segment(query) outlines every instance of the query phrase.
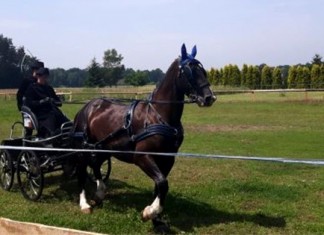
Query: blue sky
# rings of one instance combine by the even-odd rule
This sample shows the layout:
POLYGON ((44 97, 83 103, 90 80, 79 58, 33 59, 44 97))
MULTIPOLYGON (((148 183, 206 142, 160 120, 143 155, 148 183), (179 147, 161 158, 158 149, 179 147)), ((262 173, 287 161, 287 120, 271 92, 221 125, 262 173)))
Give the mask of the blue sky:
POLYGON ((180 47, 184 41, 189 49, 196 44, 198 49, 197 57, 206 68, 223 66, 230 63, 242 66, 243 63, 252 64, 258 64, 265 63, 272 66, 284 64, 293 64, 309 62, 316 52, 324 57, 324 0, 143 0, 58 0, 52 1, 30 0, 11 0, 1 2, 0 13, 0 34, 13 39, 14 46, 23 46, 43 61, 50 68, 62 67, 66 69, 74 67, 86 68, 93 57, 102 63, 103 51, 114 48, 123 55, 125 66, 137 69, 151 69, 160 68, 165 71, 171 63, 180 53, 180 47))

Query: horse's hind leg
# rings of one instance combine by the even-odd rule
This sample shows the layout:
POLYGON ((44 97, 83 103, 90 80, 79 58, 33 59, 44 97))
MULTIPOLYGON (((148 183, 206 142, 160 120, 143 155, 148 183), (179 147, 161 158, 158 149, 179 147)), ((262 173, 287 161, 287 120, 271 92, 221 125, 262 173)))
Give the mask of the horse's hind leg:
POLYGON ((82 212, 85 213, 91 213, 91 206, 87 203, 85 191, 85 186, 87 178, 87 173, 86 169, 88 164, 87 160, 87 156, 81 154, 77 157, 79 157, 79 160, 77 168, 78 184, 80 195, 80 199, 79 204, 82 212))
POLYGON ((101 168, 102 165, 107 158, 107 156, 103 155, 96 155, 93 160, 92 163, 93 173, 96 180, 97 188, 94 199, 96 203, 96 204, 100 205, 104 199, 105 198, 106 190, 106 185, 103 181, 102 179, 101 168))

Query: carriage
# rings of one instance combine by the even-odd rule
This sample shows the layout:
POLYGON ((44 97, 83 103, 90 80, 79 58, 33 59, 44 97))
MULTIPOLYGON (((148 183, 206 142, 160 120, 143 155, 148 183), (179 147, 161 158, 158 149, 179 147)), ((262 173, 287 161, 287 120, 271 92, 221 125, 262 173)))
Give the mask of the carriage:
MULTIPOLYGON (((31 110, 26 106, 22 106, 21 111, 22 117, 22 121, 16 121, 11 127, 9 138, 2 141, 0 145, 18 147, 11 149, 0 149, 0 185, 5 191, 10 191, 13 185, 16 174, 19 187, 23 196, 27 199, 34 201, 38 200, 42 194, 44 186, 44 174, 62 170, 67 178, 72 178, 75 173, 75 166, 71 168, 69 161, 77 156, 75 152, 61 151, 51 151, 52 148, 61 148, 59 149, 71 148, 71 144, 74 138, 79 138, 70 134, 73 127, 73 122, 66 122, 62 124, 60 128, 54 135, 47 138, 41 138, 37 136, 38 124, 37 119, 31 110), (22 132, 18 138, 14 136, 18 129, 22 132), (35 132, 35 134, 28 134, 35 132)), ((111 171, 111 161, 108 157, 100 169, 105 183, 108 179, 111 171)), ((90 165, 87 169, 90 181, 94 181, 93 171, 90 165)))

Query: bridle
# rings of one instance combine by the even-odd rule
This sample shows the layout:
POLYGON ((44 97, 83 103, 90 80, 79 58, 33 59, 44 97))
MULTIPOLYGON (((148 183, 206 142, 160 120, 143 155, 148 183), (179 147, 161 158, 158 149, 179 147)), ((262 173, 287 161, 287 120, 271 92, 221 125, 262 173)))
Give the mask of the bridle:
POLYGON ((187 96, 191 99, 196 100, 197 98, 197 89, 202 89, 211 85, 210 84, 207 79, 205 82, 201 83, 197 83, 197 80, 194 75, 195 71, 196 70, 200 70, 206 78, 208 76, 207 75, 206 71, 203 66, 198 60, 194 59, 187 59, 187 60, 179 62, 179 72, 177 80, 177 85, 182 91, 187 96), (195 70, 193 71, 192 67, 195 67, 195 70), (185 84, 183 84, 184 82, 185 80, 185 84), (181 82, 180 84, 178 83, 181 82))

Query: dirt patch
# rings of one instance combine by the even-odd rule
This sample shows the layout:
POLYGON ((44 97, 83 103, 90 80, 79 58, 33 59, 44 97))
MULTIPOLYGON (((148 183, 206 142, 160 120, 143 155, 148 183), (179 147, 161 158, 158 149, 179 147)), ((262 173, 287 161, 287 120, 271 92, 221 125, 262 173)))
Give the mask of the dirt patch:
POLYGON ((208 124, 206 125, 189 125, 185 126, 185 130, 187 130, 195 132, 234 132, 253 131, 267 131, 284 130, 284 127, 280 126, 270 126, 242 125, 214 125, 208 124))

